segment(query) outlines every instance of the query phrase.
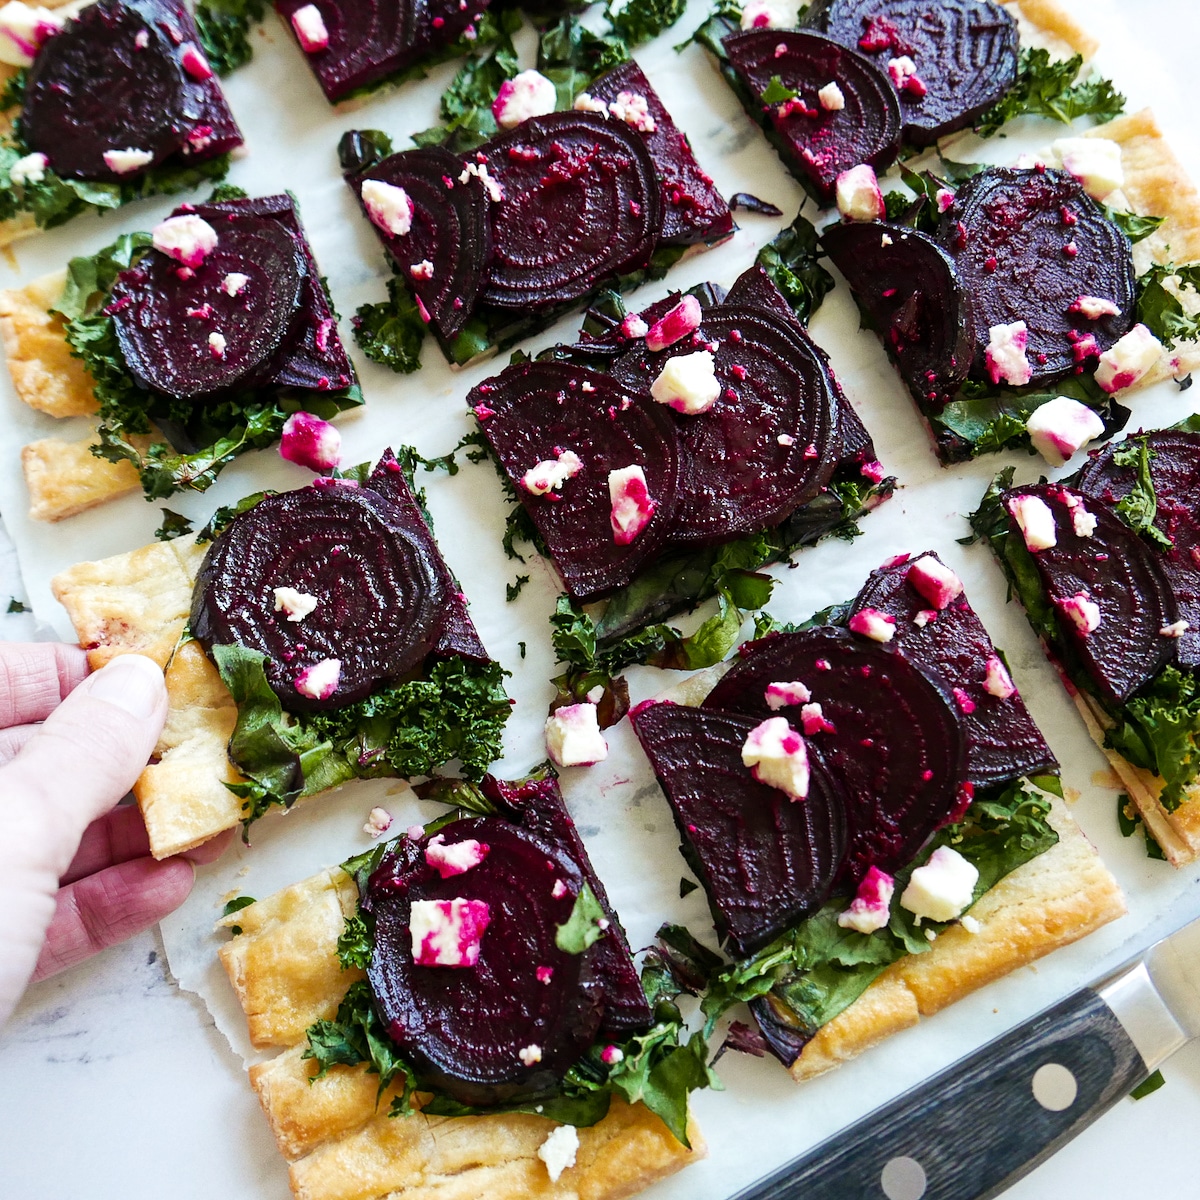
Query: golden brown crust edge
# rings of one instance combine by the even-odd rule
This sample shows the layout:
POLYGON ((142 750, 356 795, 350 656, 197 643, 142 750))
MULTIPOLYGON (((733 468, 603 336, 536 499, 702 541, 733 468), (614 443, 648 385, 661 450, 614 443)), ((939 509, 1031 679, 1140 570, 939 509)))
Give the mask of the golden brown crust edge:
POLYGON ((1093 57, 1101 45, 1066 9, 1054 0, 999 0, 1002 6, 1009 10, 1018 20, 1019 25, 1032 27, 1051 48, 1064 55, 1068 52, 1081 55, 1085 61, 1093 57))

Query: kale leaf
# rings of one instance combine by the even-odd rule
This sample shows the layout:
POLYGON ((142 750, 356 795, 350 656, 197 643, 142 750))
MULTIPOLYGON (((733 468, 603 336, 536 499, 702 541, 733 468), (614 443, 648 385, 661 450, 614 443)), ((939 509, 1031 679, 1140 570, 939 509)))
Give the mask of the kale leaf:
POLYGON ((575 900, 568 921, 556 927, 555 940, 556 947, 565 953, 576 955, 582 954, 604 935, 607 923, 605 911, 598 901, 589 885, 585 882, 575 900))
POLYGON ((414 297, 394 275, 387 281, 388 301, 360 306, 353 320, 354 336, 366 357, 399 373, 411 373, 419 368, 421 347, 427 327, 420 315, 414 297))
POLYGON ((224 76, 252 59, 253 51, 249 38, 250 26, 262 21, 265 14, 264 0, 202 0, 196 5, 194 15, 202 47, 209 63, 218 76, 224 76))
POLYGON ((154 535, 157 541, 168 541, 192 532, 192 522, 183 515, 163 507, 163 520, 154 535))
POLYGON ((1164 222, 1167 218, 1158 216, 1144 216, 1128 211, 1105 208, 1105 215, 1124 232, 1133 245, 1152 235, 1164 222))
POLYGON ((824 297, 834 286, 833 277, 819 263, 818 235, 814 225, 800 212, 791 224, 759 251, 756 262, 768 275, 793 308, 800 320, 806 323, 820 305, 824 297))
POLYGON ((1181 340, 1191 340, 1200 337, 1200 313, 1193 315, 1186 311, 1176 292, 1184 289, 1200 306, 1200 263, 1176 267, 1173 263, 1159 264, 1155 263, 1137 281, 1136 313, 1138 321, 1145 325, 1164 344, 1169 345, 1181 340), (1169 280, 1172 286, 1166 287, 1169 280))
POLYGON ((1157 513, 1157 499, 1150 469, 1150 463, 1155 454, 1144 437, 1130 439, 1118 450, 1114 451, 1113 462, 1119 466, 1135 466, 1138 472, 1131 491, 1116 504, 1116 511, 1132 529, 1143 534, 1160 548, 1170 549, 1174 543, 1154 524, 1157 513))
POLYGON ((686 0, 623 0, 608 0, 605 9, 605 17, 616 34, 625 40, 629 46, 635 46, 651 40, 661 34, 681 17, 686 8, 686 0))

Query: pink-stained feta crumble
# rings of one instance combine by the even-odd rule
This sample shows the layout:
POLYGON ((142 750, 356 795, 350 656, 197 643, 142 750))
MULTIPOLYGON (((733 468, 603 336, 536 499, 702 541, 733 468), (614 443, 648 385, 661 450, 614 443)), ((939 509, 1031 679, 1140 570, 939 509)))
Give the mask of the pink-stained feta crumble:
POLYGON ((487 901, 458 897, 448 900, 415 900, 410 906, 410 935, 413 960, 416 966, 463 968, 473 967, 478 963, 483 936, 490 922, 490 908, 487 901))
POLYGON ((1028 329, 1024 320, 1012 323, 992 326, 989 332, 989 341, 985 352, 986 368, 993 384, 1004 382, 1014 386, 1023 386, 1029 383, 1032 377, 1032 368, 1027 357, 1028 329))
POLYGON ((1051 548, 1057 545, 1056 527, 1053 514, 1049 507, 1040 497, 1029 495, 1015 497, 1008 505, 1009 511, 1022 533, 1027 548, 1032 552, 1051 548))
POLYGON ((948 188, 939 188, 935 194, 935 203, 939 213, 944 214, 953 204, 957 194, 952 190, 948 188))
POLYGON ((361 197, 369 219, 379 228, 389 235, 399 237, 409 235, 415 208, 406 191, 401 187, 374 179, 367 179, 362 184, 361 197))
POLYGON ((874 484, 880 483, 884 477, 884 469, 881 463, 877 459, 861 464, 860 472, 868 481, 874 484))
POLYGON ((964 689, 957 687, 953 687, 952 693, 959 708, 964 714, 969 715, 975 711, 976 705, 974 701, 964 689))
POLYGON ((341 434, 333 424, 311 413, 297 412, 288 417, 283 428, 280 443, 280 454, 284 459, 319 473, 331 470, 339 464, 341 452, 341 434))
POLYGON ((881 643, 890 642, 895 634, 895 618, 872 607, 867 607, 858 611, 849 619, 848 626, 851 631, 881 643))
POLYGON ((328 30, 320 9, 315 4, 309 3, 296 10, 291 16, 291 24, 301 47, 306 53, 314 53, 327 49, 330 41, 328 30))
POLYGON ((782 790, 792 801, 801 801, 807 797, 809 788, 809 766, 807 748, 801 735, 782 717, 772 717, 762 722, 749 732, 742 749, 742 761, 759 783, 782 790))
POLYGON ((424 835, 424 826, 417 824, 412 824, 406 830, 406 837, 411 841, 417 841, 422 839, 424 835))
POLYGON ((131 148, 109 150, 104 152, 102 157, 106 167, 115 174, 120 175, 130 174, 147 166, 154 161, 154 152, 131 148))
POLYGON ((778 0, 748 0, 741 13, 740 26, 741 30, 773 28, 786 28, 796 25, 799 4, 782 3, 778 0))
POLYGON ((1008 699, 1016 693, 1016 688, 1007 669, 997 655, 990 655, 987 661, 984 685, 984 690, 989 694, 999 699, 1008 699))
POLYGON ((551 896, 555 899, 560 899, 566 896, 568 890, 564 880, 557 879, 552 889, 551 896))
POLYGON ((789 682, 771 682, 765 690, 765 701, 769 709, 776 711, 784 707, 807 703, 811 698, 811 692, 806 685, 798 681, 789 682))
POLYGON ((923 628, 937 620, 938 614, 938 610, 928 609, 922 609, 917 612, 913 618, 913 623, 920 628, 923 628))
POLYGON ((917 98, 924 97, 927 92, 927 86, 917 73, 916 64, 910 56, 902 55, 887 61, 886 68, 890 79, 898 92, 906 92, 917 98))
POLYGON ((223 334, 218 331, 211 331, 207 338, 210 354, 214 357, 220 359, 224 357, 227 346, 227 340, 223 334))
POLYGON ((600 1056, 603 1063, 610 1066, 615 1065, 623 1061, 624 1057, 624 1053, 620 1048, 611 1044, 604 1047, 600 1056))
POLYGON ((802 705, 801 716, 803 732, 806 736, 812 736, 819 733, 836 733, 836 727, 824 716, 822 705, 816 701, 802 705))
POLYGON ((1063 466, 1075 453, 1104 433, 1104 422, 1093 409, 1068 396, 1056 396, 1038 407, 1027 419, 1026 426, 1032 446, 1053 466, 1063 466))
POLYGON ((459 176, 458 180, 460 184, 466 184, 472 176, 477 178, 483 185, 489 197, 493 203, 500 203, 504 197, 503 189, 500 183, 489 175, 486 165, 478 162, 469 162, 459 176))
POLYGON ((489 853, 489 846, 474 839, 468 839, 449 845, 445 845, 444 834, 436 834, 429 842, 425 851, 425 859, 428 865, 434 868, 443 879, 462 874, 481 864, 489 853))
POLYGON ((410 265, 410 276, 415 279, 424 280, 428 280, 432 279, 434 271, 433 263, 426 259, 414 264, 410 265))
POLYGON ((1052 597, 1054 604, 1075 627, 1081 637, 1087 638, 1101 623, 1101 613, 1099 607, 1092 599, 1088 592, 1080 591, 1067 598, 1052 597))
POLYGON ((624 338, 629 339, 643 338, 648 332, 649 327, 638 313, 630 313, 625 317, 618 330, 624 338))
POLYGON ((1187 620, 1181 619, 1159 629, 1159 635, 1167 638, 1178 639, 1190 628, 1190 624, 1187 620))
POLYGON ((555 459, 543 460, 524 473, 521 482, 523 487, 533 495, 544 495, 560 489, 567 480, 575 476, 582 469, 583 463, 572 450, 562 450, 555 459))
POLYGON ((556 708, 546 720, 544 731, 547 752, 558 766, 591 766, 605 759, 608 753, 608 745, 600 730, 596 705, 587 702, 556 708))
POLYGON ((636 464, 622 469, 610 471, 608 479, 611 507, 610 520, 615 544, 628 545, 645 529, 657 508, 657 502, 650 497, 643 468, 636 464))
POLYGON ((191 43, 187 43, 181 49, 181 62, 186 73, 196 80, 202 82, 213 78, 214 74, 212 67, 198 47, 191 43))
POLYGON ((374 838, 382 836, 392 825, 393 817, 387 810, 381 807, 373 807, 370 811, 363 827, 363 832, 374 838))
POLYGON ((1105 316, 1115 316, 1120 314, 1120 308, 1111 300, 1099 297, 1087 295, 1080 295, 1069 307, 1068 312, 1075 314, 1079 314, 1090 320, 1097 320, 1105 316))
POLYGON ((536 977, 539 983, 547 986, 551 983, 554 971, 552 967, 542 965, 536 968, 536 977))
POLYGON ((1101 355, 1095 373, 1096 383, 1105 391, 1111 394, 1138 383, 1157 365, 1165 351, 1163 345, 1144 324, 1139 323, 1101 355))
POLYGON ((197 269, 218 243, 217 232, 204 220, 193 212, 166 218, 152 230, 152 243, 154 248, 181 263, 183 267, 192 270, 197 269))
POLYGON ((503 82, 492 105, 492 115, 501 129, 512 129, 529 119, 554 112, 557 100, 557 95, 554 83, 538 71, 530 69, 521 72, 513 78, 503 82))
POLYGON ((681 297, 680 301, 647 331, 645 338, 647 349, 653 352, 658 352, 674 344, 700 327, 702 312, 700 304, 696 297, 690 294, 681 297))
POLYGON ((245 288, 249 281, 249 276, 239 272, 230 272, 224 278, 221 285, 226 294, 232 297, 239 295, 245 288))
POLYGON ((609 114, 614 118, 623 121, 641 133, 653 133, 657 128, 656 121, 649 112, 647 98, 643 95, 622 90, 615 100, 609 104, 609 114))
POLYGON ((300 694, 314 700, 323 701, 330 698, 335 692, 340 680, 341 660, 329 657, 311 665, 300 672, 294 680, 294 687, 300 694))
POLYGON ((842 216, 851 221, 868 222, 882 219, 887 211, 874 169, 869 164, 861 164, 840 173, 836 178, 835 186, 837 207, 842 216))
POLYGON ((838 925, 868 935, 886 926, 890 918, 890 906, 895 886, 894 878, 872 865, 861 882, 849 907, 838 916, 838 925))
POLYGON ((927 600, 936 610, 943 610, 963 592, 963 583, 954 571, 927 554, 913 563, 906 574, 906 579, 923 599, 927 600))
POLYGON ((17 67, 30 67, 43 44, 63 27, 66 17, 41 6, 30 5, 22 2, 6 3, 0 10, 0 62, 17 67))

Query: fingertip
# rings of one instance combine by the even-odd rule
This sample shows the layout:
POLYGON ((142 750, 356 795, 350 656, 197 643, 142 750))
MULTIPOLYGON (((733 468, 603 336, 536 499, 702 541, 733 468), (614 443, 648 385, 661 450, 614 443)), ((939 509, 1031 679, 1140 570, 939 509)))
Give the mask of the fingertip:
POLYGON ((198 846, 180 853, 179 857, 186 858, 195 865, 204 865, 217 860, 229 847, 234 840, 235 830, 229 829, 198 846))

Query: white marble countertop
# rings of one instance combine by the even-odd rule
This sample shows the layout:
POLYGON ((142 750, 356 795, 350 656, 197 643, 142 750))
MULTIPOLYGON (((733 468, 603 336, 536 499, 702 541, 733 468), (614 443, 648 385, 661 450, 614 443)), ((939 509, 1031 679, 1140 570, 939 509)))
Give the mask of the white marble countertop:
MULTIPOLYGON (((165 1193, 175 1200, 285 1200, 290 1194, 285 1170, 236 1058, 197 997, 177 990, 166 971, 158 933, 147 933, 71 972, 33 988, 0 1038, 0 1199, 5 1200, 160 1200, 165 1193)), ((1140 1102, 1122 1101, 1114 1111, 1007 1194, 1015 1200, 1086 1196, 1108 1200, 1139 1194, 1171 1198, 1197 1195, 1198 1156, 1190 1132, 1200 1126, 1200 1046, 1191 1045, 1166 1064, 1167 1086, 1140 1102)), ((1116 0, 1116 6, 1140 34, 1131 54, 1156 55, 1173 79, 1180 104, 1172 113, 1160 112, 1174 142, 1190 146, 1190 161, 1199 162, 1188 99, 1200 45, 1200 13, 1193 0, 1116 0)), ((32 617, 4 613, 10 598, 24 595, 14 555, 0 527, 0 640, 34 637, 32 617)), ((1136 938, 1131 950, 1200 912, 1200 887, 1136 938)), ((886 1084, 872 1092, 869 1056, 859 1067, 864 1112, 888 1096, 886 1084)), ((1095 968, 1079 955, 1074 986, 1088 983, 1095 968)), ((715 1116, 723 1103, 738 1104, 736 1086, 708 1110, 715 1116)), ((913 1079, 939 1067, 944 1060, 913 1065, 913 1079)), ((1003 1031, 980 1025, 979 1042, 1003 1031)))

